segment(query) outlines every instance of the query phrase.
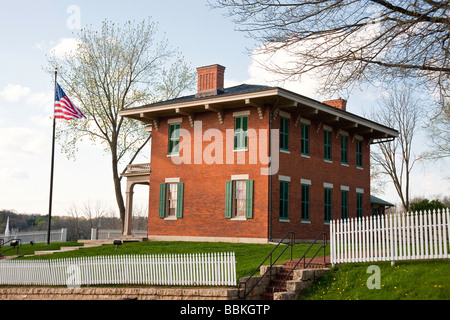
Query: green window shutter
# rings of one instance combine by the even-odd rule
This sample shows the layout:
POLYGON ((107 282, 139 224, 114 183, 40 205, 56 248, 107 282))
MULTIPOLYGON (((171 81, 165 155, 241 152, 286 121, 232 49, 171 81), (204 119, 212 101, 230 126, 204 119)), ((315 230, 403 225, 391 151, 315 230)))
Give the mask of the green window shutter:
POLYGON ((301 126, 301 135, 302 133, 301 140, 301 154, 304 155, 309 155, 309 125, 303 123, 301 126))
POLYGON ((225 213, 225 218, 231 218, 232 216, 232 189, 233 185, 232 181, 226 181, 226 194, 225 213))
POLYGON ((289 120, 288 118, 280 117, 280 149, 283 150, 288 151, 289 147, 289 120))
POLYGON ((245 116, 242 121, 242 125, 244 144, 244 148, 248 148, 248 139, 247 135, 248 127, 248 118, 249 117, 245 116))
POLYGON ((176 217, 178 218, 182 218, 183 216, 183 199, 184 187, 184 183, 178 183, 177 186, 177 200, 176 217))
POLYGON ((165 213, 166 195, 165 197, 166 189, 166 185, 167 184, 164 183, 160 184, 160 189, 159 208, 159 218, 165 218, 165 213))
POLYGON ((252 180, 247 180, 246 183, 246 208, 245 212, 246 214, 246 218, 253 218, 253 185, 254 181, 252 180))

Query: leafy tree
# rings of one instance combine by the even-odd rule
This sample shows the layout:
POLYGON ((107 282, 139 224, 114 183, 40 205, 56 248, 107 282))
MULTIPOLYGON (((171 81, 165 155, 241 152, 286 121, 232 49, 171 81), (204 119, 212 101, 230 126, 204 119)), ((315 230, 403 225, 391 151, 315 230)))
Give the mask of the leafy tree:
POLYGON ((140 23, 130 22, 120 25, 104 20, 100 31, 89 28, 82 29, 76 36, 78 43, 77 49, 61 57, 53 56, 49 58, 50 69, 58 68, 58 81, 77 106, 86 116, 85 120, 59 122, 57 136, 63 150, 68 156, 73 158, 77 150, 77 143, 84 139, 90 140, 93 144, 101 146, 110 157, 115 194, 123 229, 125 211, 125 206, 120 183, 121 179, 119 165, 124 165, 124 161, 131 162, 151 138, 136 121, 120 117, 117 112, 126 108, 177 96, 194 85, 195 74, 179 54, 169 47, 167 40, 157 41, 157 25, 149 20, 140 23))
POLYGON ((416 202, 412 202, 410 205, 410 211, 414 212, 418 211, 422 211, 437 210, 445 209, 446 207, 443 203, 436 199, 434 200, 423 199, 423 200, 416 202))

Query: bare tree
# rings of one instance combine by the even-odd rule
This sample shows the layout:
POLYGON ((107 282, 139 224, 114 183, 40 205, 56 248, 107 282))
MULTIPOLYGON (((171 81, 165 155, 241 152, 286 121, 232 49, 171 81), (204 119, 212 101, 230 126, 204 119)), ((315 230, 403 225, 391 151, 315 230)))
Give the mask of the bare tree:
POLYGON ((87 28, 81 30, 77 37, 79 48, 61 58, 54 56, 49 59, 51 69, 57 66, 59 75, 58 81, 77 106, 86 116, 86 120, 60 122, 58 126, 57 138, 61 143, 62 150, 73 158, 77 150, 77 144, 80 140, 87 139, 96 145, 103 146, 105 152, 111 156, 111 166, 116 200, 123 229, 125 213, 125 206, 120 183, 121 179, 119 165, 124 166, 135 158, 137 153, 148 143, 150 137, 136 121, 120 117, 118 112, 125 108, 169 98, 174 98, 194 85, 195 73, 174 50, 170 49, 166 40, 157 41, 157 26, 149 20, 139 23, 127 22, 122 27, 105 20, 100 31, 87 28), (168 75, 171 81, 167 81, 168 75))
POLYGON ((450 158, 450 102, 445 100, 443 107, 438 110, 431 118, 427 125, 428 131, 428 141, 430 145, 431 150, 427 152, 423 155, 426 159, 437 160, 446 158, 450 158))
POLYGON ((99 229, 100 225, 101 218, 108 216, 109 211, 107 209, 100 201, 95 201, 87 200, 83 205, 81 209, 81 211, 82 215, 86 218, 89 223, 91 229, 94 228, 99 229))
POLYGON ((381 167, 381 172, 389 176, 394 185, 403 207, 403 211, 408 211, 410 202, 410 175, 415 163, 421 158, 414 154, 412 149, 414 136, 417 132, 422 113, 421 106, 418 99, 412 93, 411 89, 402 88, 404 89, 394 89, 389 96, 384 96, 380 102, 380 108, 371 115, 372 119, 380 123, 390 127, 397 128, 399 132, 398 138, 392 141, 379 143, 377 150, 371 153, 371 159, 375 165, 381 167))
POLYGON ((211 0, 211 7, 225 9, 241 30, 257 41, 259 46, 257 52, 270 56, 282 50, 292 58, 288 64, 280 65, 271 60, 264 61, 264 67, 288 78, 297 77, 312 71, 316 72, 325 80, 323 91, 341 91, 363 81, 385 81, 408 78, 433 89, 439 89, 443 96, 449 87, 450 73, 450 1, 417 0, 409 1, 366 0, 362 1, 342 0, 310 0, 306 1, 272 0, 211 0))

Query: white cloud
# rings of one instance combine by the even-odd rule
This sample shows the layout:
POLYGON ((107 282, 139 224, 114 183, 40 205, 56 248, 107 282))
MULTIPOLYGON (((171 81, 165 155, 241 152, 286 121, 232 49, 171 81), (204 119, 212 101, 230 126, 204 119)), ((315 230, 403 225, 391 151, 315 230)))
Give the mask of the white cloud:
POLYGON ((63 57, 68 54, 70 54, 78 48, 79 42, 77 39, 73 38, 61 38, 58 43, 50 49, 50 53, 55 56, 58 57, 63 57))
POLYGON ((279 86, 302 95, 315 99, 319 99, 317 92, 321 85, 321 79, 312 72, 305 74, 300 77, 285 79, 283 75, 279 73, 269 71, 267 67, 271 69, 277 69, 281 70, 285 68, 295 68, 295 58, 288 51, 281 49, 274 53, 264 53, 261 47, 254 50, 252 56, 252 62, 248 69, 249 74, 251 78, 248 81, 249 83, 273 86, 279 86))
POLYGON ((30 88, 19 85, 12 84, 8 84, 7 86, 3 88, 4 89, 0 91, 0 97, 4 98, 7 101, 11 102, 15 102, 19 100, 23 97, 24 97, 28 96, 30 92, 30 88))
POLYGON ((24 127, 14 127, 12 128, 0 128, 0 153, 1 157, 7 158, 11 161, 24 157, 40 155, 45 148, 44 140, 45 136, 42 132, 24 127))
POLYGON ((10 168, 1 168, 0 171, 0 180, 4 182, 8 181, 9 182, 15 180, 26 180, 30 178, 27 172, 22 169, 16 168, 8 169, 10 168))

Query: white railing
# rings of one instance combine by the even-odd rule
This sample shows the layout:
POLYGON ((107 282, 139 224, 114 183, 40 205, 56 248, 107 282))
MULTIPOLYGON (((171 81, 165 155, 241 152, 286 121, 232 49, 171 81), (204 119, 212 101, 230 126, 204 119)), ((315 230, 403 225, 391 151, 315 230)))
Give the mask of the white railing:
POLYGON ((159 285, 197 285, 210 286, 215 285, 236 286, 236 264, 234 252, 226 253, 173 254, 161 255, 125 255, 84 257, 43 260, 0 260, 0 285, 63 285, 72 286, 106 284, 136 284, 159 285))
MULTIPOLYGON (((122 235, 122 230, 120 229, 101 229, 91 228, 91 234, 90 239, 93 240, 99 240, 112 239, 118 237, 122 235)), ((147 236, 147 230, 134 230, 134 228, 131 232, 132 235, 141 236, 147 236)))
MULTIPOLYGON (((0 239, 2 239, 6 242, 12 239, 20 239, 22 244, 31 242, 38 243, 46 242, 48 235, 48 231, 34 231, 32 232, 13 232, 8 236, 0 235, 0 239)), ((53 242, 67 242, 67 228, 61 228, 63 229, 51 230, 50 233, 50 240, 53 242)))
POLYGON ((333 220, 330 224, 330 252, 332 264, 354 262, 389 261, 393 262, 398 260, 423 259, 450 258, 450 249, 449 245, 450 235, 450 212, 448 208, 440 211, 392 214, 381 216, 357 218, 342 220, 333 220))
POLYGON ((145 163, 141 164, 131 164, 127 165, 127 171, 128 173, 133 172, 149 172, 151 171, 151 167, 150 163, 145 163))

